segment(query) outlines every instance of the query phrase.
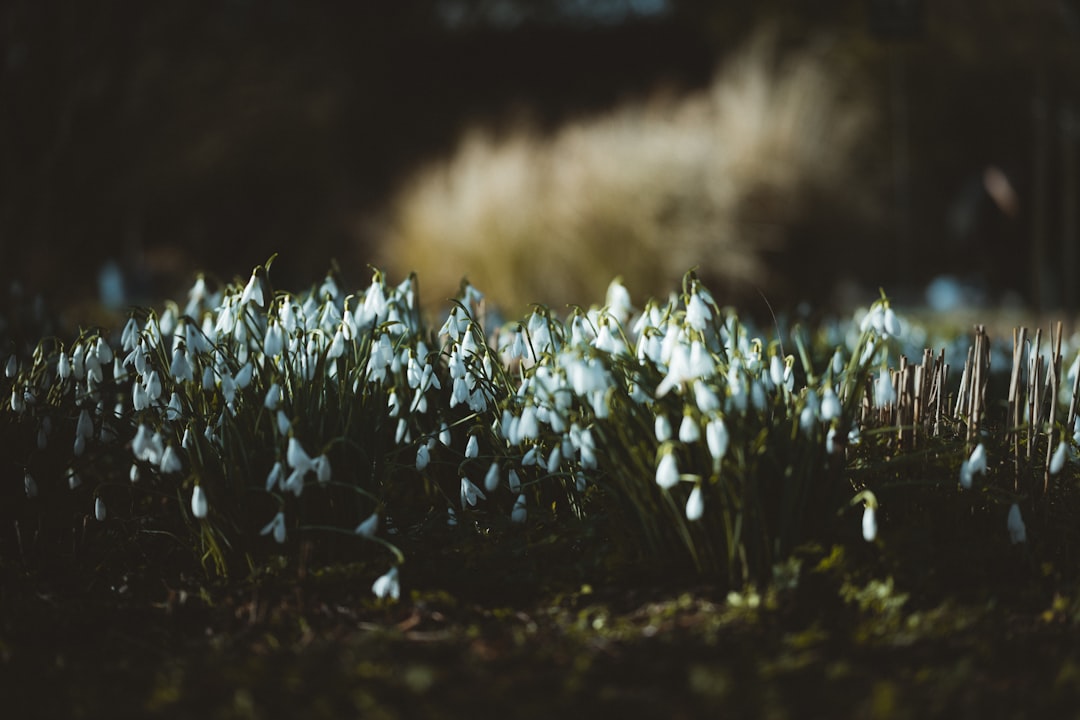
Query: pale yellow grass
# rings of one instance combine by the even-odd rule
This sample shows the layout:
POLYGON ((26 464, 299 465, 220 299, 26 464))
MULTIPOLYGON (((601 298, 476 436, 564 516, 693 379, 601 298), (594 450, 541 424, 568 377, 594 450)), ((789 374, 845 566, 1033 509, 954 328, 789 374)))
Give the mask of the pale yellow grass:
POLYGON ((658 98, 624 106, 602 116, 570 123, 547 137, 522 128, 499 136, 478 128, 466 133, 452 156, 421 171, 402 190, 393 205, 391 223, 381 243, 379 262, 398 274, 418 271, 427 303, 439 303, 454 294, 463 275, 509 311, 515 312, 531 301, 556 306, 599 301, 609 280, 620 275, 637 298, 670 292, 693 265, 724 294, 736 296, 759 288, 767 293, 792 279, 767 259, 788 252, 797 228, 805 228, 825 197, 854 214, 866 198, 855 160, 873 128, 869 101, 838 73, 828 53, 814 48, 779 53, 770 34, 760 34, 723 65, 708 90, 674 100, 658 98))

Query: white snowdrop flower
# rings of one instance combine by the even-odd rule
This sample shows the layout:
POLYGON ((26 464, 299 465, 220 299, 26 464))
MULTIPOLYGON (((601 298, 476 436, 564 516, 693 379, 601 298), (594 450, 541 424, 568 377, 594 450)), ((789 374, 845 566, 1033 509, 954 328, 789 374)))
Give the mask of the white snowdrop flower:
POLYGON ((143 383, 139 382, 135 382, 132 387, 132 401, 133 409, 137 412, 143 411, 149 407, 150 402, 148 394, 143 383))
POLYGON ((160 376, 157 370, 152 370, 145 380, 145 388, 147 396, 151 402, 155 402, 161 397, 162 391, 162 385, 160 376))
POLYGON ((37 497, 38 493, 38 487, 36 482, 28 470, 24 474, 24 490, 27 497, 32 499, 37 497))
POLYGON ((686 307, 686 321, 694 330, 703 331, 712 317, 711 311, 698 293, 695 293, 691 295, 686 307))
POLYGON ((281 461, 276 461, 267 476, 265 484, 265 488, 267 492, 272 492, 274 488, 280 485, 284 474, 284 467, 281 461))
POLYGON ((548 457, 546 464, 546 469, 548 474, 555 474, 561 464, 562 458, 561 448, 558 445, 553 448, 548 457))
POLYGON ((294 437, 290 437, 287 448, 286 458, 290 468, 306 472, 312 469, 313 462, 311 458, 304 449, 299 441, 294 437))
POLYGON ((13 387, 11 395, 10 405, 13 412, 20 414, 25 411, 26 404, 23 392, 20 391, 18 387, 13 387))
POLYGON ((11 355, 8 359, 5 368, 5 376, 10 379, 16 376, 18 368, 18 361, 16 355, 11 355))
POLYGON ((192 431, 190 426, 187 426, 184 431, 181 442, 181 447, 190 453, 196 446, 195 435, 192 431))
POLYGON ((864 539, 868 542, 873 542, 877 534, 877 525, 875 508, 871 504, 867 503, 864 507, 864 512, 862 518, 862 531, 864 539))
POLYGON ((259 534, 263 535, 272 534, 275 541, 279 544, 285 544, 287 532, 284 512, 278 512, 267 525, 263 527, 259 534))
POLYGON ((81 380, 85 378, 85 347, 80 344, 74 347, 71 359, 71 373, 77 380, 81 380))
POLYGON ((685 509, 685 514, 688 521, 697 521, 703 516, 704 508, 703 496, 700 484, 696 484, 689 495, 685 509))
POLYGON ((286 435, 292 430, 292 422, 282 409, 278 409, 276 417, 276 423, 279 434, 286 435))
POLYGON ((69 473, 67 478, 69 487, 70 490, 74 490, 79 487, 82 483, 81 476, 77 473, 69 469, 69 473))
POLYGON ((874 384, 875 388, 875 407, 880 408, 890 407, 896 403, 896 392, 891 379, 888 369, 883 367, 874 384))
POLYGON ((447 508, 447 527, 455 527, 458 523, 455 512, 453 508, 447 508))
POLYGON ((388 416, 392 418, 397 418, 400 413, 401 407, 397 392, 398 391, 392 389, 387 399, 388 416))
POLYGON ((86 445, 86 438, 80 436, 76 436, 73 445, 73 453, 76 458, 82 456, 85 451, 86 445))
POLYGON ((372 586, 372 591, 377 598, 382 599, 389 598, 396 601, 400 596, 400 585, 397 567, 392 567, 387 573, 376 579, 372 586))
POLYGON ((240 304, 245 305, 252 303, 260 307, 266 307, 263 285, 257 270, 252 272, 252 275, 244 289, 240 299, 240 304))
POLYGON ((1067 442, 1061 441, 1058 445, 1056 450, 1051 460, 1049 471, 1051 475, 1057 475, 1064 467, 1067 456, 1067 442))
POLYGON ((617 278, 610 283, 607 290, 605 304, 612 315, 621 322, 625 323, 633 311, 630 295, 626 287, 622 284, 621 280, 617 278))
POLYGON ((241 390, 245 389, 250 385, 253 374, 253 364, 249 361, 243 365, 236 375, 235 378, 236 387, 241 390))
POLYGON ((208 392, 213 390, 216 385, 215 375, 212 367, 208 366, 204 368, 202 379, 202 386, 203 390, 208 392))
POLYGON ((520 490, 521 484, 520 478, 515 469, 510 469, 508 475, 508 486, 512 492, 517 492, 520 490))
POLYGON ((1022 543, 1026 542, 1026 528, 1018 504, 1013 503, 1009 510, 1007 520, 1007 527, 1012 544, 1022 543))
POLYGON ((679 483, 680 476, 676 460, 672 452, 669 449, 661 458, 657 466, 656 477, 656 483, 661 487, 665 489, 670 489, 679 483))
POLYGON ((826 385, 822 397, 820 405, 820 413, 821 417, 824 422, 829 422, 841 416, 842 408, 840 402, 836 394, 831 385, 826 385))
POLYGON ((461 496, 462 507, 469 506, 476 506, 478 499, 486 499, 486 495, 474 484, 467 477, 461 477, 461 488, 460 492, 461 496))
POLYGON ((838 347, 832 356, 831 366, 834 376, 839 376, 844 368, 844 360, 840 349, 838 347))
POLYGON ((165 474, 176 473, 181 472, 183 468, 181 459, 179 453, 172 444, 169 444, 162 454, 159 467, 161 472, 165 474))
POLYGON ((722 405, 721 401, 717 394, 707 385, 700 379, 694 382, 694 391, 696 403, 699 410, 704 414, 716 411, 720 409, 722 405))
POLYGON ((113 364, 113 378, 117 383, 121 383, 126 380, 128 375, 126 367, 120 359, 119 357, 114 357, 113 364))
POLYGON ((828 431, 826 437, 826 452, 830 455, 835 454, 838 449, 839 449, 836 442, 837 431, 835 426, 831 426, 828 431))
POLYGON ((534 466, 537 464, 538 446, 531 446, 529 450, 522 456, 521 464, 523 467, 534 466))
POLYGON ((464 455, 467 458, 474 458, 478 457, 478 452, 479 452, 477 436, 473 433, 468 439, 464 455))
POLYGON ((591 430, 587 428, 582 432, 578 448, 580 455, 580 464, 583 469, 596 469, 598 465, 596 455, 596 445, 591 430))
POLYGON ((684 414, 679 431, 679 441, 689 444, 693 443, 700 439, 700 426, 696 419, 691 414, 684 414))
POLYGON ((323 485, 327 484, 331 481, 332 470, 330 462, 326 454, 322 454, 312 460, 312 470, 315 472, 318 482, 323 485))
POLYGON ((415 466, 417 470, 420 471, 424 470, 430 463, 430 450, 429 445, 425 443, 420 445, 417 450, 415 466))
POLYGON ((379 523, 379 515, 377 512, 371 514, 355 528, 355 534, 365 537, 370 538, 374 537, 377 531, 379 523))
POLYGON ((138 482, 141 476, 139 467, 135 462, 130 466, 129 473, 129 478, 130 482, 134 483, 138 482))
POLYGON ((272 359, 282 354, 284 347, 284 332, 282 327, 278 322, 271 318, 268 322, 263 344, 263 351, 265 356, 272 359))
POLYGON ((496 490, 500 482, 499 471, 499 466, 497 462, 492 462, 485 476, 484 485, 485 489, 489 492, 492 492, 496 490))
POLYGON ((297 468, 293 469, 282 485, 282 490, 292 492, 296 497, 300 497, 304 488, 304 480, 307 473, 306 469, 297 468))
POLYGON ((83 408, 80 413, 76 428, 76 436, 88 439, 94 436, 94 426, 92 416, 87 408, 83 408))
POLYGON ((173 353, 172 362, 170 368, 170 373, 176 382, 191 381, 194 379, 193 367, 188 359, 187 354, 183 346, 179 346, 173 353))
POLYGON ((537 409, 530 404, 525 406, 522 411, 521 418, 517 425, 517 429, 514 445, 524 441, 536 439, 539 435, 539 427, 537 417, 537 409))
POLYGON ((882 318, 881 322, 883 334, 885 336, 899 337, 901 333, 901 325, 898 318, 892 308, 887 306, 882 314, 882 318))
POLYGON ((71 365, 67 355, 65 353, 61 352, 59 356, 57 367, 57 375, 60 380, 67 380, 71 374, 71 365))
POLYGON ((182 402, 178 393, 174 391, 170 396, 170 400, 166 407, 165 415, 168 420, 179 420, 183 415, 183 409, 182 402))
POLYGON ((656 439, 659 443, 664 443, 671 439, 672 435, 672 426, 666 415, 661 413, 656 416, 654 423, 654 431, 656 439))
POLYGON ((327 360, 334 360, 340 358, 345 353, 345 339, 341 328, 340 327, 334 335, 327 352, 327 360))
POLYGON ((451 446, 452 439, 450 430, 447 423, 443 422, 440 427, 439 440, 441 444, 447 447, 451 446))
POLYGON ((276 383, 272 383, 264 398, 264 406, 269 410, 273 410, 277 409, 281 402, 281 387, 276 383))
POLYGON ((524 523, 527 517, 526 499, 524 494, 519 494, 514 504, 511 515, 511 521, 515 523, 524 523))
POLYGON ((729 443, 729 436, 728 431, 722 417, 716 416, 707 423, 705 429, 706 439, 706 443, 714 462, 714 471, 718 471, 723 458, 726 454, 729 443))
POLYGON ((971 489, 974 475, 979 474, 985 474, 987 471, 987 456, 985 446, 980 442, 972 452, 968 460, 961 464, 960 479, 961 484, 964 489, 971 489))
POLYGON ((206 518, 208 511, 208 503, 206 495, 201 485, 195 485, 193 491, 191 499, 191 510, 194 517, 200 519, 206 518))
POLYGON ((94 511, 96 520, 102 522, 107 518, 107 509, 105 503, 102 498, 99 496, 95 498, 95 507, 94 511))

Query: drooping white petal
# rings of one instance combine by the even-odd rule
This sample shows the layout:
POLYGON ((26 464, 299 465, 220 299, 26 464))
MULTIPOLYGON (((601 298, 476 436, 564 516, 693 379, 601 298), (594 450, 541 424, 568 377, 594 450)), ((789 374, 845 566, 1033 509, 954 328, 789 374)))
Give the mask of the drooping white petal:
POLYGON ((197 518, 202 519, 206 517, 208 512, 208 502, 205 493, 200 485, 196 485, 193 490, 191 501, 191 508, 193 516, 197 518))
POLYGON ((393 567, 385 574, 376 579, 372 586, 372 590, 376 597, 381 599, 390 598, 394 600, 398 600, 400 596, 400 586, 397 567, 393 567))
POLYGON ((877 534, 877 526, 875 508, 868 504, 864 508, 864 512, 862 518, 862 531, 864 539, 868 542, 873 542, 877 534))
POLYGON ((703 497, 700 485, 695 485, 688 498, 685 509, 686 517, 688 521, 697 521, 702 517, 704 509, 703 497))
POLYGON ((656 483, 661 487, 668 490, 678 484, 680 475, 675 457, 670 451, 663 455, 658 464, 656 474, 656 483))
POLYGON ((1010 508, 1007 519, 1007 527, 1012 544, 1022 543, 1026 542, 1026 528, 1018 504, 1013 503, 1010 508))

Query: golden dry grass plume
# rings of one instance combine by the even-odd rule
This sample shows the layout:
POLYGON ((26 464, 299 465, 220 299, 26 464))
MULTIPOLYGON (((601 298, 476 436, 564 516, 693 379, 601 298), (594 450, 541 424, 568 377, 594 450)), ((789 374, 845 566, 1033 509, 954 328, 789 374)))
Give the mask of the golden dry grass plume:
POLYGON ((823 276, 808 283, 800 274, 834 266, 835 220, 867 216, 875 203, 861 168, 875 126, 872 101, 822 41, 781 52, 774 32, 760 32, 724 63, 707 89, 678 99, 660 96, 569 124, 546 136, 523 127, 501 135, 477 127, 465 134, 453 156, 420 170, 395 198, 378 251, 378 262, 397 274, 418 271, 426 301, 434 305, 453 295, 464 275, 506 311, 516 312, 532 301, 556 307, 599 301, 612 277, 621 276, 635 297, 666 296, 693 265, 725 299, 734 300, 761 292, 791 300, 803 288, 828 284, 823 276))

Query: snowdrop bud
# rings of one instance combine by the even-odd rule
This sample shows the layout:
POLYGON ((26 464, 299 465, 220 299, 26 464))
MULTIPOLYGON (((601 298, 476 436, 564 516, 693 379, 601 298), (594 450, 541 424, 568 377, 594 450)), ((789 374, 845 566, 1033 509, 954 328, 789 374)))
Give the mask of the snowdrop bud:
POLYGON ((686 517, 688 521, 697 521, 702 517, 704 509, 703 498, 700 485, 695 485, 688 498, 685 509, 686 517))
POLYGON ((508 474, 508 485, 511 491, 518 492, 521 486, 520 478, 515 469, 511 469, 508 474))
POLYGON ((496 490, 499 484, 500 479, 499 474, 499 467, 497 462, 493 462, 490 466, 486 474, 484 484, 485 488, 488 492, 492 492, 496 490))
POLYGON ((238 389, 242 390, 247 388, 251 382, 253 374, 253 364, 249 361, 240 369, 235 378, 235 382, 238 389))
POLYGON ((1063 441, 1058 443, 1058 446, 1051 460, 1049 471, 1051 475, 1055 475, 1061 472, 1064 467, 1067 455, 1067 443, 1063 441))
POLYGON ((106 520, 107 512, 106 506, 102 498, 100 496, 95 499, 95 517, 99 522, 106 520))
POLYGON ((670 489, 679 483, 679 472, 675 457, 672 452, 668 451, 663 455, 658 464, 656 474, 656 482, 661 488, 670 489))
POLYGON ((696 419, 689 414, 684 414, 679 431, 679 440, 685 443, 692 443, 697 441, 700 437, 700 428, 696 419))
POLYGON ((240 300, 241 305, 245 305, 250 302, 260 307, 266 306, 262 283, 259 277, 256 269, 252 274, 250 279, 245 287, 240 300))
POLYGON ((209 365, 204 370, 202 378, 202 387, 204 391, 212 391, 216 385, 214 371, 209 365))
POLYGON ((374 537, 375 533, 377 532, 379 521, 379 517, 378 513, 373 513, 355 528, 355 534, 370 538, 374 537))
POLYGON ((521 523, 525 522, 527 515, 526 500, 524 494, 519 494, 512 509, 511 517, 511 521, 517 523, 521 523))
POLYGON ((139 466, 134 462, 129 469, 129 478, 132 483, 138 482, 140 478, 140 473, 139 466))
POLYGON ((74 472, 70 472, 68 479, 69 489, 74 490, 80 486, 82 482, 80 475, 74 472))
POLYGON ((693 328, 700 331, 704 330, 709 319, 711 319, 712 315, 710 310, 698 293, 694 293, 690 298, 687 304, 686 311, 686 322, 693 328))
POLYGON ((66 353, 61 353, 58 360, 57 371, 58 378, 61 380, 67 380, 71 374, 71 365, 66 353))
POLYGON ((395 433, 395 443, 400 445, 407 440, 408 430, 408 425, 406 419, 403 417, 398 420, 395 433))
POLYGON ((722 418, 716 417, 709 422, 706 426, 706 442, 710 453, 713 458, 715 467, 718 469, 721 462, 726 453, 729 442, 729 435, 725 424, 722 418))
POLYGON ((279 544, 283 544, 286 540, 286 530, 285 517, 283 512, 278 512, 272 519, 259 533, 262 535, 272 534, 275 541, 279 544))
POLYGON ((476 435, 470 435, 469 437, 464 455, 467 458, 476 458, 478 455, 478 441, 476 435))
POLYGON ((269 410, 276 410, 281 401, 281 391, 280 387, 277 383, 273 383, 266 393, 264 400, 264 406, 269 410))
POLYGON ((783 387, 784 381, 784 373, 785 369, 783 360, 777 355, 773 355, 770 360, 769 377, 775 387, 783 387))
POLYGON ((562 460, 561 448, 557 446, 552 449, 552 450, 548 457, 546 464, 546 469, 549 474, 553 474, 557 471, 562 460))
POLYGON ((420 471, 424 470, 428 465, 430 461, 430 451, 427 444, 421 444, 417 450, 416 461, 416 469, 420 471))
POLYGON ((10 355, 5 367, 5 376, 10 379, 16 376, 18 368, 18 363, 16 355, 10 355))
POLYGON ((202 519, 206 517, 208 512, 208 502, 205 493, 199 484, 194 486, 191 501, 191 507, 192 513, 195 518, 202 519))
POLYGON ((24 475, 24 489, 28 498, 36 498, 38 494, 38 487, 36 482, 30 473, 27 471, 24 475))
POLYGON ((987 460, 985 446, 981 443, 976 446, 968 460, 964 461, 961 466, 960 477, 961 486, 965 489, 969 489, 972 487, 973 477, 976 474, 985 474, 987 470, 987 460))
POLYGON ((671 424, 665 414, 658 414, 655 419, 654 426, 655 436, 658 442, 663 443, 671 439, 672 435, 672 429, 671 424))
POLYGON ((882 329, 885 336, 899 337, 901 333, 901 326, 899 320, 891 307, 886 307, 882 316, 882 329))
POLYGON ((838 434, 835 425, 829 428, 826 437, 826 452, 830 455, 834 454, 839 449, 836 442, 836 438, 838 434))
POLYGON ((439 440, 441 444, 447 447, 450 447, 452 440, 451 434, 448 426, 445 422, 441 424, 439 436, 439 440))
POLYGON ((86 439, 81 436, 77 436, 74 441, 73 451, 74 457, 80 457, 84 453, 86 445, 86 439))
POLYGON ((862 520, 862 530, 864 539, 868 542, 873 542, 877 534, 877 526, 875 510, 870 504, 865 504, 862 520))
POLYGON ((1022 543, 1026 542, 1026 527, 1022 518, 1020 510, 1017 504, 1013 503, 1010 508, 1007 519, 1007 527, 1012 544, 1022 543))
POLYGON ((398 575, 398 569, 394 566, 385 574, 376 579, 372 586, 372 591, 378 599, 390 598, 394 600, 398 600, 400 595, 400 585, 398 575))

